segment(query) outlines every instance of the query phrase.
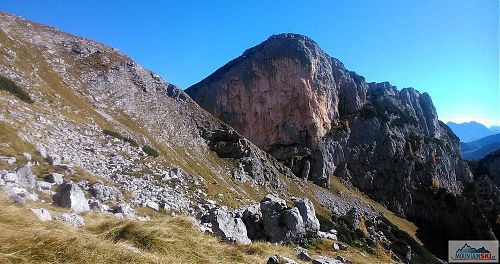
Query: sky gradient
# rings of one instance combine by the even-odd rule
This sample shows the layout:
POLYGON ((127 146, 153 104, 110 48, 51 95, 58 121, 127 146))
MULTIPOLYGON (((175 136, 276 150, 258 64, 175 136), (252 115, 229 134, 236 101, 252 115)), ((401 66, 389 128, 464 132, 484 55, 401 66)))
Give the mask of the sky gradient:
POLYGON ((409 0, 403 1, 381 0, 289 1, 147 1, 116 1, 2 0, 0 4, 0 9, 37 22, 53 26, 65 31, 99 41, 119 49, 145 67, 159 74, 168 81, 184 89, 199 81, 247 49, 263 41, 273 34, 291 32, 307 35, 317 42, 328 54, 341 60, 348 68, 364 76, 368 82, 388 81, 400 88, 411 87, 431 95, 441 120, 460 122, 475 120, 488 126, 500 124, 499 53, 499 0, 409 0))

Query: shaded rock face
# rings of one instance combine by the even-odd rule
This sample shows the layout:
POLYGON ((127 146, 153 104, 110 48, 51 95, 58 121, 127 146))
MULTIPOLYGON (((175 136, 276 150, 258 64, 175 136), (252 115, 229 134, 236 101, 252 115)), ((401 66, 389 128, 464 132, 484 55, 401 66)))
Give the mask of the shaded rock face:
POLYGON ((268 195, 261 200, 260 205, 262 216, 263 225, 266 237, 272 242, 290 242, 299 241, 304 238, 317 236, 319 229, 319 222, 316 217, 314 208, 311 202, 306 199, 298 199, 294 200, 295 207, 289 208, 287 206, 285 200, 272 195, 268 195))
MULTIPOLYGON (((378 83, 366 83, 364 78, 346 69, 341 62, 325 54, 316 43, 307 37, 291 34, 280 34, 272 37, 247 51, 186 91, 201 106, 230 125, 243 135, 289 167, 296 176, 312 180, 318 185, 328 187, 330 175, 335 175, 357 187, 401 216, 418 218, 431 223, 436 223, 439 207, 421 208, 419 203, 434 199, 433 189, 442 189, 450 195, 445 196, 463 209, 474 207, 468 200, 462 201, 464 186, 472 182, 472 175, 460 156, 459 140, 447 126, 438 120, 437 112, 429 95, 410 88, 399 90, 388 82, 378 83)), ((464 220, 463 224, 472 230, 471 224, 485 225, 483 218, 464 220)), ((448 217, 462 219, 458 213, 449 212, 448 217)), ((470 238, 478 238, 476 234, 470 234, 470 238)))
POLYGON ((253 204, 251 205, 245 206, 237 210, 236 214, 241 218, 246 227, 247 231, 248 238, 253 241, 260 240, 264 240, 265 236, 264 229, 262 221, 262 214, 260 210, 260 204, 253 204))
POLYGON ((30 189, 34 188, 35 184, 35 177, 31 170, 31 166, 27 164, 20 167, 16 170, 17 178, 19 186, 30 189))
POLYGON ((204 223, 210 224, 212 232, 224 240, 228 242, 235 242, 239 244, 251 244, 251 240, 249 238, 247 234, 247 229, 242 219, 233 215, 228 209, 229 208, 222 206, 224 207, 219 207, 212 210, 207 214, 202 217, 201 222, 204 223))
POLYGON ((53 201, 57 206, 69 208, 76 213, 85 212, 90 210, 89 205, 85 197, 83 190, 76 184, 69 182, 65 182, 57 187, 56 193, 53 197, 53 201))
POLYGON ((500 214, 500 151, 496 151, 489 154, 480 160, 479 161, 477 167, 474 171, 474 183, 469 185, 467 191, 468 197, 470 197, 485 215, 493 229, 494 232, 497 237, 500 235, 500 222, 498 217, 500 214))

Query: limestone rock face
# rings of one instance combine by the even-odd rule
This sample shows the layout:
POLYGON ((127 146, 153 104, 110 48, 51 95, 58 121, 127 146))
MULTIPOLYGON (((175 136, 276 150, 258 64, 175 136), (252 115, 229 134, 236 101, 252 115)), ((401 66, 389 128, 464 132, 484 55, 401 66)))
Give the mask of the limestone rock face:
POLYGON ((76 213, 85 212, 90 210, 88 202, 85 197, 83 190, 76 184, 69 182, 65 182, 57 187, 56 193, 53 197, 53 203, 61 207, 65 207, 69 208, 76 213))
POLYGON ((303 198, 305 199, 296 199, 293 201, 295 206, 298 210, 303 222, 305 230, 312 236, 317 235, 317 234, 320 229, 320 224, 318 219, 317 219, 315 211, 314 206, 311 201, 308 201, 310 200, 303 198))
MULTIPOLYGON (((442 189, 456 205, 464 208, 474 208, 470 200, 463 199, 465 187, 473 181, 472 174, 461 158, 458 139, 444 123, 440 122, 430 96, 411 88, 398 89, 389 83, 366 83, 363 77, 346 69, 340 61, 329 56, 313 41, 307 37, 293 34, 281 34, 272 37, 247 51, 186 91, 197 103, 289 167, 296 176, 314 181, 318 185, 328 187, 330 176, 335 175, 355 186, 399 215, 437 224, 442 201, 435 197, 433 189, 442 189), (435 206, 425 207, 426 201, 436 200, 435 206)), ((450 211, 449 218, 463 220, 469 231, 473 229, 471 225, 483 223, 485 219, 462 218, 450 211)), ((449 224, 442 225, 444 229, 458 223, 450 220, 449 224)), ((478 238, 478 233, 469 236, 478 238)))
POLYGON ((263 224, 266 237, 272 242, 280 242, 284 243, 296 241, 309 237, 313 237, 316 236, 319 230, 319 222, 314 212, 314 208, 311 202, 306 199, 298 199, 294 201, 296 207, 291 208, 287 208, 285 200, 272 195, 268 195, 262 199, 260 203, 263 224))
POLYGON ((223 239, 228 242, 235 242, 241 244, 250 244, 251 240, 248 238, 247 231, 246 227, 241 218, 233 216, 231 212, 230 213, 226 207, 220 207, 213 210, 202 219, 203 222, 210 223, 213 233, 217 235, 223 239))
POLYGON ((498 215, 500 215, 500 183, 499 179, 500 173, 500 151, 496 151, 489 154, 480 160, 476 169, 474 172, 474 182, 470 189, 468 189, 468 195, 482 211, 492 227, 497 237, 500 236, 500 224, 498 221, 498 215))
POLYGON ((17 180, 18 185, 24 188, 31 189, 35 187, 35 177, 31 170, 31 166, 27 164, 20 167, 16 170, 17 178, 18 182, 17 180))
POLYGON ((366 86, 360 77, 346 70, 339 61, 333 59, 323 52, 315 42, 304 36, 292 34, 285 34, 272 37, 260 45, 246 51, 243 55, 229 63, 204 80, 188 89, 187 93, 204 108, 223 120, 260 147, 269 150, 276 146, 300 143, 306 146, 313 145, 331 129, 332 122, 339 118, 339 112, 352 113, 363 105, 366 86), (340 84, 350 87, 346 93, 339 96, 340 84))

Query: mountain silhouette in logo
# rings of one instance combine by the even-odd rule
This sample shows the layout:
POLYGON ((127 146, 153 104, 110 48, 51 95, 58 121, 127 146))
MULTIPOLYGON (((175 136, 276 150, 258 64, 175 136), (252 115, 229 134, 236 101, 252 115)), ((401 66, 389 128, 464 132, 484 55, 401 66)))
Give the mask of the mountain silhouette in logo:
POLYGON ((461 249, 457 250, 456 254, 463 253, 490 253, 490 251, 489 251, 483 247, 482 247, 478 249, 471 247, 467 244, 465 244, 461 249))

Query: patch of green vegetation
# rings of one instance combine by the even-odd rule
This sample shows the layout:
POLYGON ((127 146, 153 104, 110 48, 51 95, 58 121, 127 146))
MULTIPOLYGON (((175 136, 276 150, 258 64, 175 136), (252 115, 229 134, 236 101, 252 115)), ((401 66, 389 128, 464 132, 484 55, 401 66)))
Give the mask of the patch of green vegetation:
POLYGON ((330 230, 335 228, 335 225, 332 220, 328 217, 324 216, 320 214, 316 214, 317 219, 318 218, 320 225, 320 231, 327 232, 330 230))
POLYGON ((315 247, 321 242, 321 238, 317 236, 309 238, 305 239, 304 239, 298 242, 298 245, 304 248, 308 249, 314 247, 315 247))
POLYGON ((382 224, 377 225, 382 231, 386 237, 396 245, 404 246, 409 245, 411 248, 414 254, 410 262, 415 264, 424 263, 439 263, 435 257, 426 249, 416 241, 407 233, 400 229, 386 218, 382 216, 382 224))
POLYGON ((34 103, 30 96, 24 89, 19 86, 13 81, 4 76, 0 75, 0 90, 6 91, 12 94, 17 97, 21 100, 25 102, 30 104, 34 103))
POLYGON ((142 149, 148 156, 157 157, 159 156, 159 152, 153 148, 147 145, 146 145, 142 147, 142 149))
POLYGON ((374 250, 367 244, 366 237, 361 230, 352 230, 343 219, 334 216, 330 219, 323 216, 317 215, 318 219, 320 222, 320 230, 324 232, 334 229, 337 231, 337 236, 338 240, 354 247, 367 253, 374 254, 374 250))
POLYGON ((122 135, 117 132, 105 129, 105 130, 102 131, 104 134, 121 140, 128 143, 132 146, 134 147, 138 147, 139 146, 137 142, 131 138, 127 137, 126 137, 122 135))

